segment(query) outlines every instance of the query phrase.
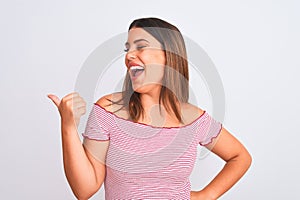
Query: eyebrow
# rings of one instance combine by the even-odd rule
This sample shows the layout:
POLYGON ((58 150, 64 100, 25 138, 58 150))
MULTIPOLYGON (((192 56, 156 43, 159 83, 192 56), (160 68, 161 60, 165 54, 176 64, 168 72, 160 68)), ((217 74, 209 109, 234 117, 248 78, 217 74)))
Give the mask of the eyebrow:
MULTIPOLYGON (((138 39, 133 42, 135 44, 139 42, 144 41, 148 43, 149 43, 149 41, 145 39, 138 39)), ((126 41, 125 46, 129 46, 129 42, 127 42, 126 41)))

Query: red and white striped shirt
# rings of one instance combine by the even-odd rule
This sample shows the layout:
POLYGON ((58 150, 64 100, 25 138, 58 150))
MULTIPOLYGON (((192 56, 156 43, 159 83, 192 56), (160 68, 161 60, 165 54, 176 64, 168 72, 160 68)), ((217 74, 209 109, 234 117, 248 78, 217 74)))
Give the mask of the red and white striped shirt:
POLYGON ((190 124, 179 127, 157 127, 141 123, 130 121, 119 117, 113 113, 106 110, 99 105, 95 103, 90 113, 85 130, 83 134, 85 148, 97 158, 96 148, 90 146, 88 141, 97 141, 96 143, 109 140, 109 145, 106 158, 106 175, 104 183, 105 191, 105 199, 190 199, 191 183, 190 185, 189 177, 193 169, 197 153, 197 144, 206 145, 221 132, 222 124, 210 116, 206 111, 190 124))

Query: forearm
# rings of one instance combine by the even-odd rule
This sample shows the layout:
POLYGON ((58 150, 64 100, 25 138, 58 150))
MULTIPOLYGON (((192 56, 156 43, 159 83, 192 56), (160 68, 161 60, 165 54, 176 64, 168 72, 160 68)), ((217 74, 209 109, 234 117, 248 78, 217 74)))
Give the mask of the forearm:
POLYGON ((244 151, 237 156, 229 160, 218 174, 202 191, 208 195, 205 196, 209 196, 209 199, 217 199, 223 194, 231 188, 245 173, 248 169, 251 163, 251 157, 247 151, 244 151))
POLYGON ((86 199, 95 192, 97 184, 95 173, 92 165, 87 156, 85 152, 78 134, 76 125, 72 126, 68 125, 64 125, 63 120, 61 127, 62 135, 62 140, 63 158, 64 168, 65 174, 72 190, 75 196, 79 199, 86 199))

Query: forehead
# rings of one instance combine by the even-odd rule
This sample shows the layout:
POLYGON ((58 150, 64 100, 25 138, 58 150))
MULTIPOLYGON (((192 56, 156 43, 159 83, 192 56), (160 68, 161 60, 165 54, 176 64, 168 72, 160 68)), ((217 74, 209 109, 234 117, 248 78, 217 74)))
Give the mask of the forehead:
POLYGON ((128 35, 127 41, 129 44, 134 43, 135 40, 144 39, 145 39, 150 42, 148 43, 160 45, 160 43, 149 33, 143 29, 141 28, 133 28, 129 30, 128 35))

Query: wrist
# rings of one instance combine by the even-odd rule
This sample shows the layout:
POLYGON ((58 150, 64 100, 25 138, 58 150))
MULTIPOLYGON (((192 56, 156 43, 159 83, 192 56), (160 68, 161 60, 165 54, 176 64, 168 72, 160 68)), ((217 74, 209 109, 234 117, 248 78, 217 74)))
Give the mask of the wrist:
POLYGON ((67 120, 61 119, 61 126, 62 130, 66 131, 76 129, 77 131, 77 126, 74 120, 70 120, 70 119, 67 120))
POLYGON ((73 118, 69 118, 67 119, 61 118, 62 125, 63 124, 66 126, 75 126, 77 129, 80 121, 80 118, 75 118, 71 117, 73 118))

